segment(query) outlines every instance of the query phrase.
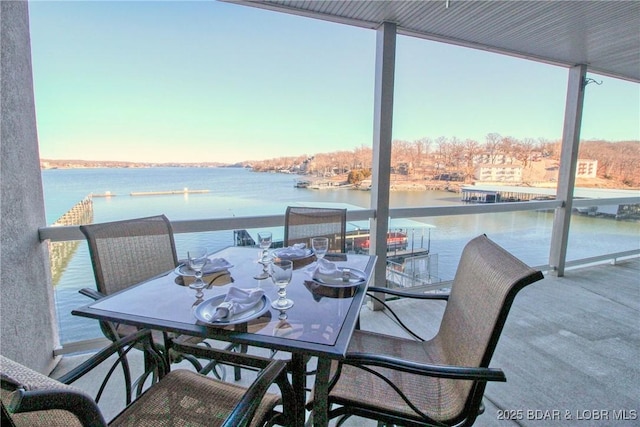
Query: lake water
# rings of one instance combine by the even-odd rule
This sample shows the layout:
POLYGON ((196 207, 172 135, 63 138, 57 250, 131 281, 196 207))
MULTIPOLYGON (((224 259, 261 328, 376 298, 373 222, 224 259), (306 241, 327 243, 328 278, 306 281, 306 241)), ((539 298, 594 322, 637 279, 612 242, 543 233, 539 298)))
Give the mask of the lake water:
MULTIPOLYGON (((128 218, 164 214, 171 220, 268 215, 283 214, 286 206, 293 203, 342 203, 364 208, 369 208, 370 192, 353 190, 311 190, 294 188, 295 175, 252 172, 242 168, 149 168, 145 169, 92 169, 46 170, 42 172, 47 223, 51 224, 79 201, 88 195, 110 192, 113 197, 93 197, 94 223, 128 218), (133 192, 172 191, 185 189, 210 191, 202 194, 147 196, 129 196, 133 192)), ((432 229, 422 227, 408 230, 415 248, 429 246, 431 253, 438 254, 437 275, 444 280, 452 279, 462 247, 472 237, 485 233, 531 266, 548 264, 550 238, 553 214, 549 212, 530 211, 413 219, 436 226, 432 229)), ((71 316, 70 309, 90 302, 77 291, 84 287, 95 287, 87 245, 82 241, 56 286, 56 301, 62 343, 102 336, 95 321, 71 316)), ((640 248, 640 223, 573 215, 568 252, 569 260, 640 248)), ((423 192, 392 192, 391 207, 462 205, 459 195, 447 192, 427 191, 423 192)), ((177 234, 175 238, 179 258, 191 246, 204 243, 214 251, 233 244, 233 231, 202 233, 177 234)))

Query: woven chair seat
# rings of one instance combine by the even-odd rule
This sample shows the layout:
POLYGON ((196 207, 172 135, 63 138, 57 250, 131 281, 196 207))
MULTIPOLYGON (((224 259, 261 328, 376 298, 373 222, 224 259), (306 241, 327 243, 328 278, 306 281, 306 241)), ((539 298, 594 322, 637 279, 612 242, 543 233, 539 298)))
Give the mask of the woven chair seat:
MULTIPOLYGON (((41 426, 39 425, 50 427, 84 427, 83 425, 74 414, 65 410, 45 410, 41 411, 37 411, 24 413, 12 414, 11 420, 16 427, 28 427, 41 426)), ((2 401, 10 401, 11 397, 3 392, 2 401)))
MULTIPOLYGON (((464 406, 471 381, 454 380, 417 375, 381 367, 370 367, 402 390, 411 403, 430 418, 439 421, 448 420, 458 415, 464 406)), ((371 408, 409 418, 421 419, 389 384, 377 377, 367 373, 358 367, 344 364, 342 368, 340 379, 330 393, 330 399, 339 404, 362 406, 369 406, 371 401, 376 403, 371 408)), ((349 346, 348 352, 378 354, 384 354, 419 363, 442 365, 446 364, 445 358, 441 353, 440 348, 432 342, 423 342, 402 338, 391 337, 367 331, 355 331, 349 346)), ((336 370, 338 363, 333 363, 332 372, 336 370)))
MULTIPOLYGON (((246 388, 237 385, 216 380, 187 370, 179 369, 172 371, 151 389, 145 393, 136 401, 136 405, 129 406, 111 422, 109 426, 161 427, 166 426, 214 427, 221 425, 233 408, 246 392, 246 388)), ((262 425, 272 409, 281 400, 279 395, 268 393, 263 399, 251 425, 255 426, 262 425)))

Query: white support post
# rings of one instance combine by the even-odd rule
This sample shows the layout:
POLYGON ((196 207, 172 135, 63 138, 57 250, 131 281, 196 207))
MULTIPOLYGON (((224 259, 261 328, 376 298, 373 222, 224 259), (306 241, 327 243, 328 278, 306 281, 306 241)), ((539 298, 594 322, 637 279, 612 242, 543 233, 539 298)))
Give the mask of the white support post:
POLYGON ((568 82, 563 133, 556 199, 563 201, 563 205, 555 210, 554 221, 552 231, 549 264, 553 269, 555 274, 560 277, 564 275, 567 250, 569 229, 572 210, 573 195, 577 165, 584 96, 585 80, 587 65, 581 64, 570 69, 568 82))
MULTIPOLYGON (((375 78, 374 115, 373 160, 371 203, 371 207, 376 213, 370 224, 370 238, 371 244, 369 253, 374 253, 378 257, 374 273, 373 284, 377 286, 386 286, 386 239, 388 228, 390 189, 393 109, 396 41, 396 23, 384 22, 377 30, 375 78)), ((380 304, 374 303, 372 307, 375 311, 382 308, 380 304)))

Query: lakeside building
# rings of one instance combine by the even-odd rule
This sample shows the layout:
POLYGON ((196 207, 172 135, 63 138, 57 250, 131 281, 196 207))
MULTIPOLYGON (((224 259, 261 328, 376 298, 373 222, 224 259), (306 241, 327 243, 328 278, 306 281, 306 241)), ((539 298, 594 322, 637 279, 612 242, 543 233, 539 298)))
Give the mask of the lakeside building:
POLYGON ((501 182, 518 183, 522 182, 523 172, 522 166, 489 164, 491 165, 484 165, 478 166, 475 170, 474 177, 476 180, 492 182, 501 182))
POLYGON ((578 159, 576 171, 576 178, 596 178, 597 174, 598 160, 588 160, 578 159))

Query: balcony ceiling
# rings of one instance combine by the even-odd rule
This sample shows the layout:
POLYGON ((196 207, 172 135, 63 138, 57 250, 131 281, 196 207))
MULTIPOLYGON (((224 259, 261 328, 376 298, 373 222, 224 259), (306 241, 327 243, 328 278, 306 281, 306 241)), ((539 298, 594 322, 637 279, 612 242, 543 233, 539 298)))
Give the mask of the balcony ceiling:
POLYGON ((384 21, 396 22, 399 34, 489 51, 566 67, 586 63, 590 72, 640 83, 640 1, 466 1, 456 0, 360 1, 344 1, 228 0, 233 3, 241 4, 366 28, 375 29, 384 21))

